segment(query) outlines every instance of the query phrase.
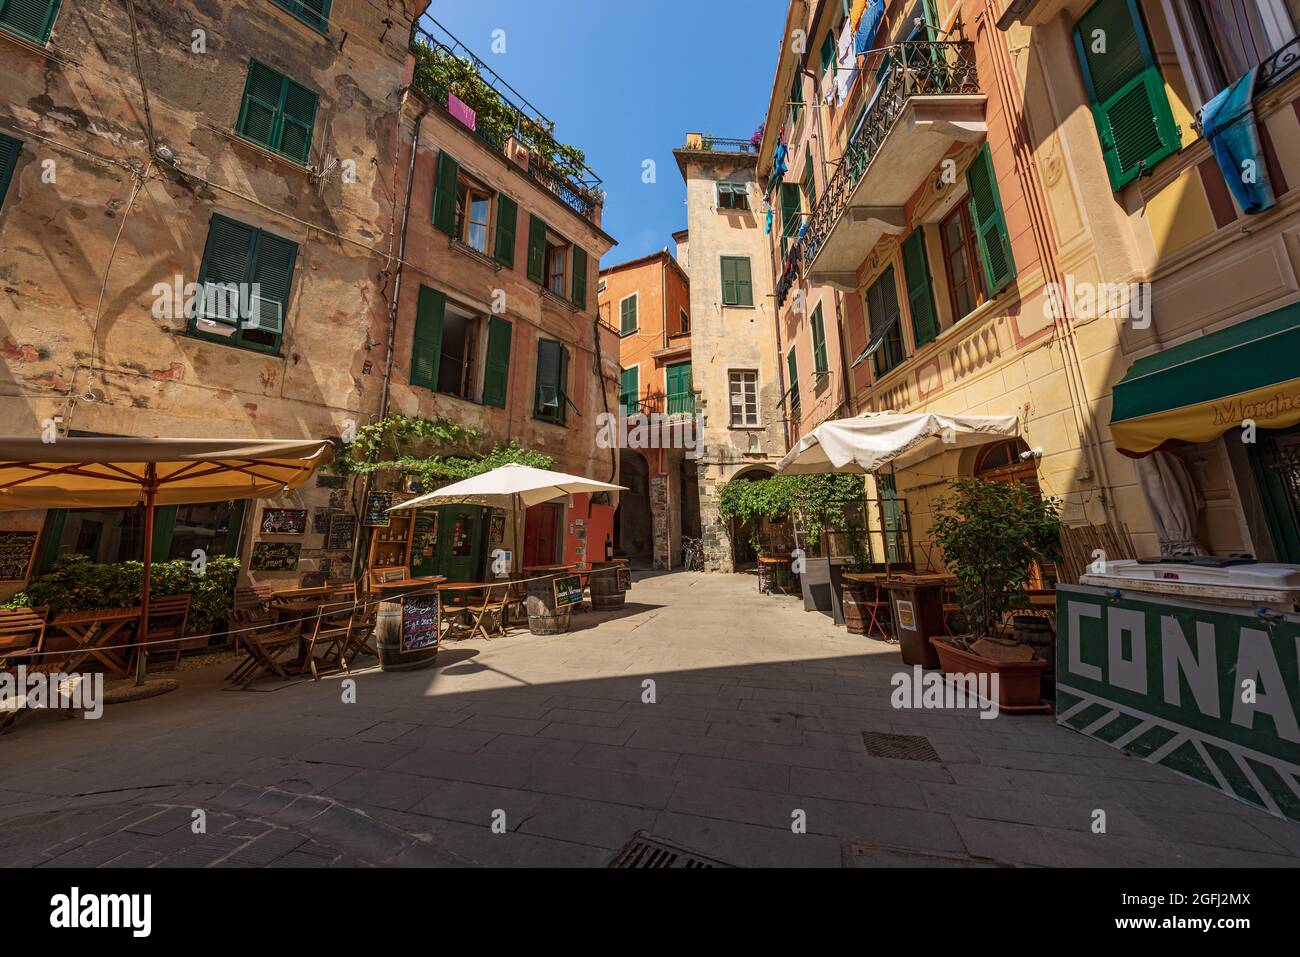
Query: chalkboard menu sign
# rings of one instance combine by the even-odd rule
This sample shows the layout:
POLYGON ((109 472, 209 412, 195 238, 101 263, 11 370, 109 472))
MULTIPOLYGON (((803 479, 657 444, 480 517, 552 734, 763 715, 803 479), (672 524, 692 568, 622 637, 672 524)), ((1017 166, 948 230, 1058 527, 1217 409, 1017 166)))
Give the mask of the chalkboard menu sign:
POLYGON ((390 517, 387 510, 393 506, 393 493, 389 492, 373 491, 368 495, 364 520, 364 524, 368 527, 390 527, 390 517))
POLYGON ((403 597, 401 644, 402 653, 412 653, 437 645, 440 637, 440 610, 439 597, 436 593, 428 595, 408 595, 403 597))
POLYGON ((306 509, 290 509, 264 508, 262 513, 261 534, 294 535, 306 533, 307 513, 306 509))
POLYGON ((250 569, 256 571, 296 571, 302 544, 286 542, 256 542, 253 546, 250 565, 250 569))
POLYGON ((0 581, 19 581, 27 579, 39 532, 34 531, 0 530, 0 581))
POLYGON ((583 588, 580 574, 570 576, 556 577, 553 582, 553 587, 557 610, 581 604, 583 600, 583 588))
POLYGON ((411 553, 414 560, 420 557, 430 557, 436 554, 439 533, 440 515, 438 508, 417 509, 414 519, 414 524, 411 553))
POLYGON ((617 570, 617 590, 619 593, 630 591, 632 582, 630 569, 625 566, 620 566, 617 570))
POLYGON ((489 547, 495 547, 503 544, 505 536, 505 525, 506 517, 503 511, 493 509, 489 522, 489 547))
POLYGON ((351 548, 354 540, 357 522, 355 516, 335 512, 331 517, 328 531, 326 535, 325 546, 326 550, 346 550, 351 548))

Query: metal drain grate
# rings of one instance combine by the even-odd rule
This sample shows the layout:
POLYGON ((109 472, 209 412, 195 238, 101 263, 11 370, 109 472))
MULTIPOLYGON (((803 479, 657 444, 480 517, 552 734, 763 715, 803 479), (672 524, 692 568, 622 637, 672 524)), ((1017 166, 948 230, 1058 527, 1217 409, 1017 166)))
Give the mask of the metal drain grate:
POLYGON ((904 735, 864 731, 862 737, 865 749, 869 756, 899 760, 933 762, 940 763, 941 759, 925 736, 904 735))
POLYGON ((655 868, 729 868, 731 865, 676 847, 639 831, 617 854, 608 866, 612 868, 634 869, 655 868))

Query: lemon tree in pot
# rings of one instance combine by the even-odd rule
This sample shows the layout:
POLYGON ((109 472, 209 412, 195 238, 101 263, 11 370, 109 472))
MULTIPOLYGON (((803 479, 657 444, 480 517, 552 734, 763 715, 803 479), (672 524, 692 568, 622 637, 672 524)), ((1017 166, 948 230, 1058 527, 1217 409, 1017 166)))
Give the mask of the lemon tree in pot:
POLYGON ((953 482, 952 494, 938 500, 930 537, 941 548, 948 571, 956 577, 956 593, 969 633, 953 637, 930 636, 945 674, 996 675, 1000 709, 1010 711, 1045 710, 1040 697, 1041 672, 1046 662, 1034 659, 1031 647, 1002 638, 1000 626, 1008 612, 1024 606, 1035 563, 1053 562, 1059 555, 1059 502, 1019 483, 1003 483, 964 477, 953 482))

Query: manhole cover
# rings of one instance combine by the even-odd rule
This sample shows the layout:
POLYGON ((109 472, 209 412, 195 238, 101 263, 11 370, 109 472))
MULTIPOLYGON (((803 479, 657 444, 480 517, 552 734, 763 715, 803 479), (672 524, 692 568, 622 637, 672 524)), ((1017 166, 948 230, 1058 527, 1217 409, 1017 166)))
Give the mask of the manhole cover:
POLYGON ((636 869, 651 868, 730 868, 730 865, 672 845, 639 832, 622 848, 608 866, 612 868, 636 869))
POLYGON ((862 736, 866 752, 869 756, 900 760, 934 762, 941 762, 940 758, 927 738, 923 736, 905 735, 863 731, 862 736))

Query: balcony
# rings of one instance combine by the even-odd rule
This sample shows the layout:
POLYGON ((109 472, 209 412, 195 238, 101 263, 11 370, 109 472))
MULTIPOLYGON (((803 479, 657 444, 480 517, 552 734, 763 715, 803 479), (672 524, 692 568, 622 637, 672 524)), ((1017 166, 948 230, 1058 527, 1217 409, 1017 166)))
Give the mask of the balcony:
POLYGON ((854 133, 810 220, 796 252, 810 281, 847 290, 856 288, 856 270, 866 255, 885 234, 902 234, 908 227, 904 206, 955 142, 977 142, 987 135, 985 112, 986 97, 979 89, 973 42, 963 41, 908 41, 887 48, 882 75, 860 125, 854 133))
POLYGON ((426 17, 412 27, 410 50, 415 59, 413 86, 421 95, 447 109, 451 92, 474 111, 475 133, 486 144, 525 169, 529 177, 582 217, 598 223, 597 217, 605 198, 600 178, 585 165, 585 154, 577 148, 558 142, 553 136, 554 124, 432 17, 426 17), (526 150, 526 160, 515 159, 515 146, 526 150))
POLYGON ((693 416, 696 411, 696 397, 694 392, 683 392, 685 393, 668 394, 666 403, 667 415, 672 416, 693 416))

